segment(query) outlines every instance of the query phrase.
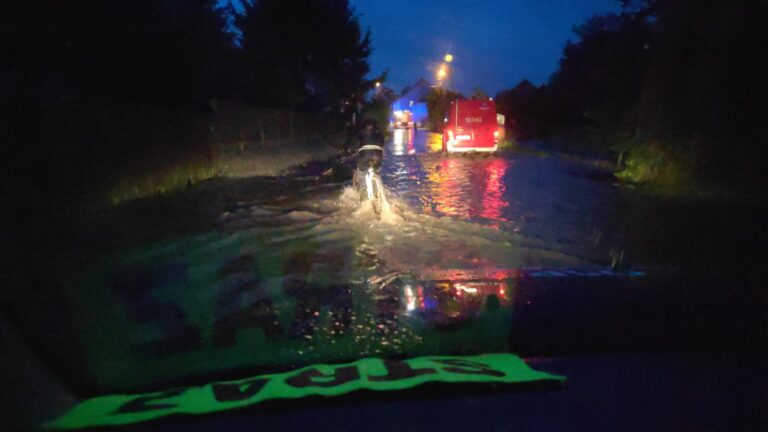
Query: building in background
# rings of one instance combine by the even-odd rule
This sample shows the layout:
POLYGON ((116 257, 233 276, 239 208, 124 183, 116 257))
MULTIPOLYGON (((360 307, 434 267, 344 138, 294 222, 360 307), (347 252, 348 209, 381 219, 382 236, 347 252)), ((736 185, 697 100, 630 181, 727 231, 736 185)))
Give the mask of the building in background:
POLYGON ((415 85, 406 88, 400 97, 392 103, 392 116, 391 122, 394 128, 422 127, 428 118, 428 111, 426 102, 426 98, 432 85, 422 77, 415 85))

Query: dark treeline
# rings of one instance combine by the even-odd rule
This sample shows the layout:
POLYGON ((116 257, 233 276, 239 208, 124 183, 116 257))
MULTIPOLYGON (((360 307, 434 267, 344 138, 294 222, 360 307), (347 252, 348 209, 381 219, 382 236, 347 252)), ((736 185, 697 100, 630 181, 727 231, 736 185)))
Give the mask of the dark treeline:
POLYGON ((565 47, 559 68, 545 85, 537 88, 525 83, 496 95, 499 109, 512 119, 513 133, 519 137, 552 139, 575 151, 610 153, 626 166, 626 175, 632 179, 654 181, 666 186, 677 187, 693 180, 704 186, 757 187, 763 173, 756 162, 768 123, 761 106, 766 99, 763 64, 767 39, 764 17, 768 16, 766 3, 758 0, 717 0, 705 2, 693 0, 624 0, 621 14, 597 15, 574 29, 578 39, 565 47))
POLYGON ((110 2, 100 0, 54 1, 32 0, 27 2, 11 2, 5 6, 0 22, 0 30, 3 41, 0 63, 4 83, 13 85, 3 91, 12 92, 16 103, 45 105, 74 99, 83 100, 105 98, 115 102, 136 102, 168 105, 195 102, 223 91, 225 69, 234 52, 230 36, 224 31, 225 21, 224 11, 214 9, 215 0, 129 0, 110 2))
POLYGON ((128 101, 166 105, 207 104, 210 97, 238 98, 260 106, 298 109, 327 109, 370 88, 364 77, 369 71, 370 33, 363 33, 347 0, 261 0, 257 2, 244 2, 244 14, 236 14, 233 6, 217 7, 216 0, 123 0, 116 2, 97 0, 32 0, 5 4, 0 20, 0 69, 3 95, 19 101, 29 101, 31 96, 56 101, 62 94, 72 98, 107 98, 112 101, 128 101))
POLYGON ((254 101, 263 101, 271 105, 290 107, 303 106, 312 109, 337 108, 340 101, 361 95, 371 88, 371 83, 364 79, 370 69, 367 60, 370 53, 370 32, 362 33, 358 22, 346 0, 261 0, 250 5, 246 3, 245 13, 237 19, 238 26, 242 31, 242 60, 240 66, 244 74, 241 78, 247 97, 254 101))
MULTIPOLYGON (((370 34, 362 30, 348 0, 275 0, 241 1, 245 11, 238 14, 231 2, 222 8, 216 0, 27 0, 4 3, 0 18, 0 152, 5 165, 2 195, 30 203, 89 192, 114 182, 127 165, 174 169, 182 158, 210 159, 209 128, 206 115, 217 108, 216 99, 228 99, 263 108, 339 117, 343 107, 354 106, 373 85, 365 77, 369 70, 370 34)), ((327 123, 342 124, 339 119, 327 123)))
POLYGON ((215 0, 23 0, 3 2, 0 11, 0 273, 0 312, 27 322, 49 322, 48 326, 32 332, 39 335, 61 326, 53 318, 66 314, 60 272, 66 273, 67 258, 89 248, 81 235, 103 209, 114 186, 146 179, 147 194, 170 189, 156 187, 165 175, 177 181, 176 188, 211 176, 213 139, 229 132, 215 129, 217 120, 229 112, 225 107, 246 107, 232 115, 232 121, 264 111, 274 114, 262 118, 282 118, 269 126, 255 117, 249 127, 230 133, 245 141, 258 141, 259 133, 243 137, 247 131, 261 129, 261 135, 288 124, 298 132, 314 125, 290 123, 297 118, 322 119, 321 127, 339 125, 340 106, 347 106, 372 86, 364 77, 369 71, 370 36, 362 31, 347 0, 263 0, 246 2, 245 15, 234 16, 232 7, 218 8, 215 0), (237 102, 225 105, 216 99, 232 99, 237 102))

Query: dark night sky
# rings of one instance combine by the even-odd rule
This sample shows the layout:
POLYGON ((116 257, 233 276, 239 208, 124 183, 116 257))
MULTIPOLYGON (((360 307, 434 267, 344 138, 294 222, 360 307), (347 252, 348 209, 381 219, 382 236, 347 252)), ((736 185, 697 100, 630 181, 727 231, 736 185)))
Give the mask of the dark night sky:
POLYGON ((432 80, 438 63, 447 51, 455 56, 453 86, 467 94, 478 85, 491 94, 512 87, 525 77, 537 85, 543 84, 556 69, 566 40, 576 38, 571 29, 594 14, 619 11, 619 0, 350 0, 360 18, 362 27, 371 27, 374 51, 371 57, 372 76, 389 67, 390 74, 387 85, 397 91, 423 77, 432 80))
POLYGON ((390 73, 388 85, 397 91, 423 77, 432 80, 437 63, 448 50, 454 55, 454 86, 467 94, 478 85, 491 94, 517 84, 522 78, 527 78, 537 85, 544 83, 556 68, 566 41, 575 37, 571 29, 592 15, 620 9, 618 0, 351 0, 363 26, 371 26, 374 49, 371 60, 373 73, 389 67, 390 73))

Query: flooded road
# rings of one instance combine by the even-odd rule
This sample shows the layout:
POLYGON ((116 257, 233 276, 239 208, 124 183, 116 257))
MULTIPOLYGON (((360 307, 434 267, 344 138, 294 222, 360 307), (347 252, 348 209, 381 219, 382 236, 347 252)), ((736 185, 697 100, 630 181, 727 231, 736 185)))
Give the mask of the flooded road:
MULTIPOLYGON (((166 239, 118 248, 73 264, 66 295, 76 341, 68 341, 71 351, 58 353, 63 364, 77 365, 80 378, 91 391, 136 391, 198 381, 204 377, 235 378, 244 373, 282 370, 313 363, 333 363, 371 356, 399 357, 442 354, 468 354, 510 351, 528 353, 553 352, 580 339, 573 333, 563 342, 563 327, 554 326, 556 306, 549 294, 564 288, 551 284, 564 278, 603 282, 569 284, 570 295, 584 293, 562 317, 571 329, 587 324, 578 314, 606 312, 590 299, 611 297, 623 285, 632 296, 645 273, 623 268, 626 243, 614 225, 628 190, 597 178, 594 168, 560 158, 518 154, 486 156, 446 156, 439 153, 439 134, 398 129, 388 144, 383 173, 389 205, 379 221, 359 201, 348 182, 328 183, 312 178, 262 179, 237 185, 213 182, 184 193, 188 200, 172 205, 178 214, 191 213, 194 206, 219 209, 206 222, 212 229, 169 235, 166 239), (534 324, 533 315, 545 320, 547 325, 534 324)), ((150 230, 158 221, 146 216, 132 219, 134 224, 150 230)), ((169 205, 164 197, 149 208, 169 205)), ((605 325, 599 318, 590 325, 605 325)))
POLYGON ((466 156, 445 156, 440 153, 440 135, 419 131, 397 130, 392 145, 392 156, 387 160, 384 169, 385 182, 396 196, 417 212, 439 218, 446 217, 500 230, 497 237, 514 242, 521 261, 502 263, 508 267, 555 266, 587 266, 611 261, 611 249, 618 247, 614 239, 609 238, 617 200, 622 191, 610 183, 598 182, 588 178, 595 168, 579 166, 562 159, 537 157, 532 155, 466 156))

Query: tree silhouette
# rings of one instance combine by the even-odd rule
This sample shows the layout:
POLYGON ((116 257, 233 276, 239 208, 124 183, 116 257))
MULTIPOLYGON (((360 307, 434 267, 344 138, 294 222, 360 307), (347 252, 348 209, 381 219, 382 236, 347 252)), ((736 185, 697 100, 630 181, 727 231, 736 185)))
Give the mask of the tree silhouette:
POLYGON ((455 92, 438 87, 433 87, 426 97, 430 126, 433 131, 441 131, 447 111, 450 106, 450 102, 457 99, 464 99, 464 96, 460 93, 455 92))
POLYGON ((487 100, 489 97, 487 93, 480 87, 475 87, 472 92, 471 99, 478 100, 487 100))
POLYGON ((4 40, 0 70, 23 81, 23 75, 27 75, 38 85, 45 81, 49 91, 80 94, 84 97, 105 97, 115 101, 138 100, 162 103, 188 103, 220 91, 221 76, 231 50, 230 36, 224 32, 225 17, 215 6, 216 0, 123 0, 119 2, 107 2, 96 0, 61 1, 32 0, 10 3, 11 11, 0 18, 0 36, 4 40))
POLYGON ((505 127, 512 137, 519 139, 525 139, 534 137, 541 129, 541 119, 543 116, 540 107, 538 94, 539 90, 529 81, 525 79, 512 89, 503 91, 497 94, 495 99, 497 111, 506 116, 505 127))
POLYGON ((649 48, 652 37, 651 25, 645 16, 631 14, 594 16, 573 31, 580 37, 578 42, 568 43, 564 50, 559 69, 552 75, 545 91, 550 96, 547 102, 552 114, 553 125, 556 129, 577 128, 607 128, 625 124, 629 120, 625 118, 638 100, 649 58, 649 48))
POLYGON ((304 107, 319 109, 337 108, 341 101, 364 93, 370 84, 364 78, 370 69, 367 60, 370 53, 370 32, 362 33, 357 19, 347 0, 262 0, 245 4, 245 13, 236 20, 242 32, 242 50, 244 86, 249 99, 260 104, 291 108, 304 107))
POLYGON ((507 120, 526 136, 548 137, 554 135, 566 136, 572 147, 594 145, 603 150, 611 149, 621 156, 634 151, 654 164, 672 166, 676 173, 684 172, 691 180, 754 189, 764 175, 756 154, 760 151, 757 145, 768 132, 762 101, 768 99, 764 83, 763 51, 768 32, 763 17, 768 16, 768 4, 755 0, 715 0, 707 2, 692 0, 623 0, 621 15, 611 14, 593 17, 574 29, 578 39, 565 47, 559 67, 546 85, 524 98, 513 90, 500 93, 497 98, 500 109, 511 117, 507 120))
POLYGON ((718 0, 706 2, 679 0, 672 2, 659 2, 657 31, 655 36, 653 53, 637 108, 638 118, 634 139, 636 146, 656 141, 680 157, 684 157, 698 176, 711 181, 738 183, 754 189, 764 175, 757 155, 761 150, 757 143, 763 141, 768 130, 763 105, 768 96, 764 82, 764 54, 768 33, 765 22, 768 11, 768 3, 752 0, 718 0))

